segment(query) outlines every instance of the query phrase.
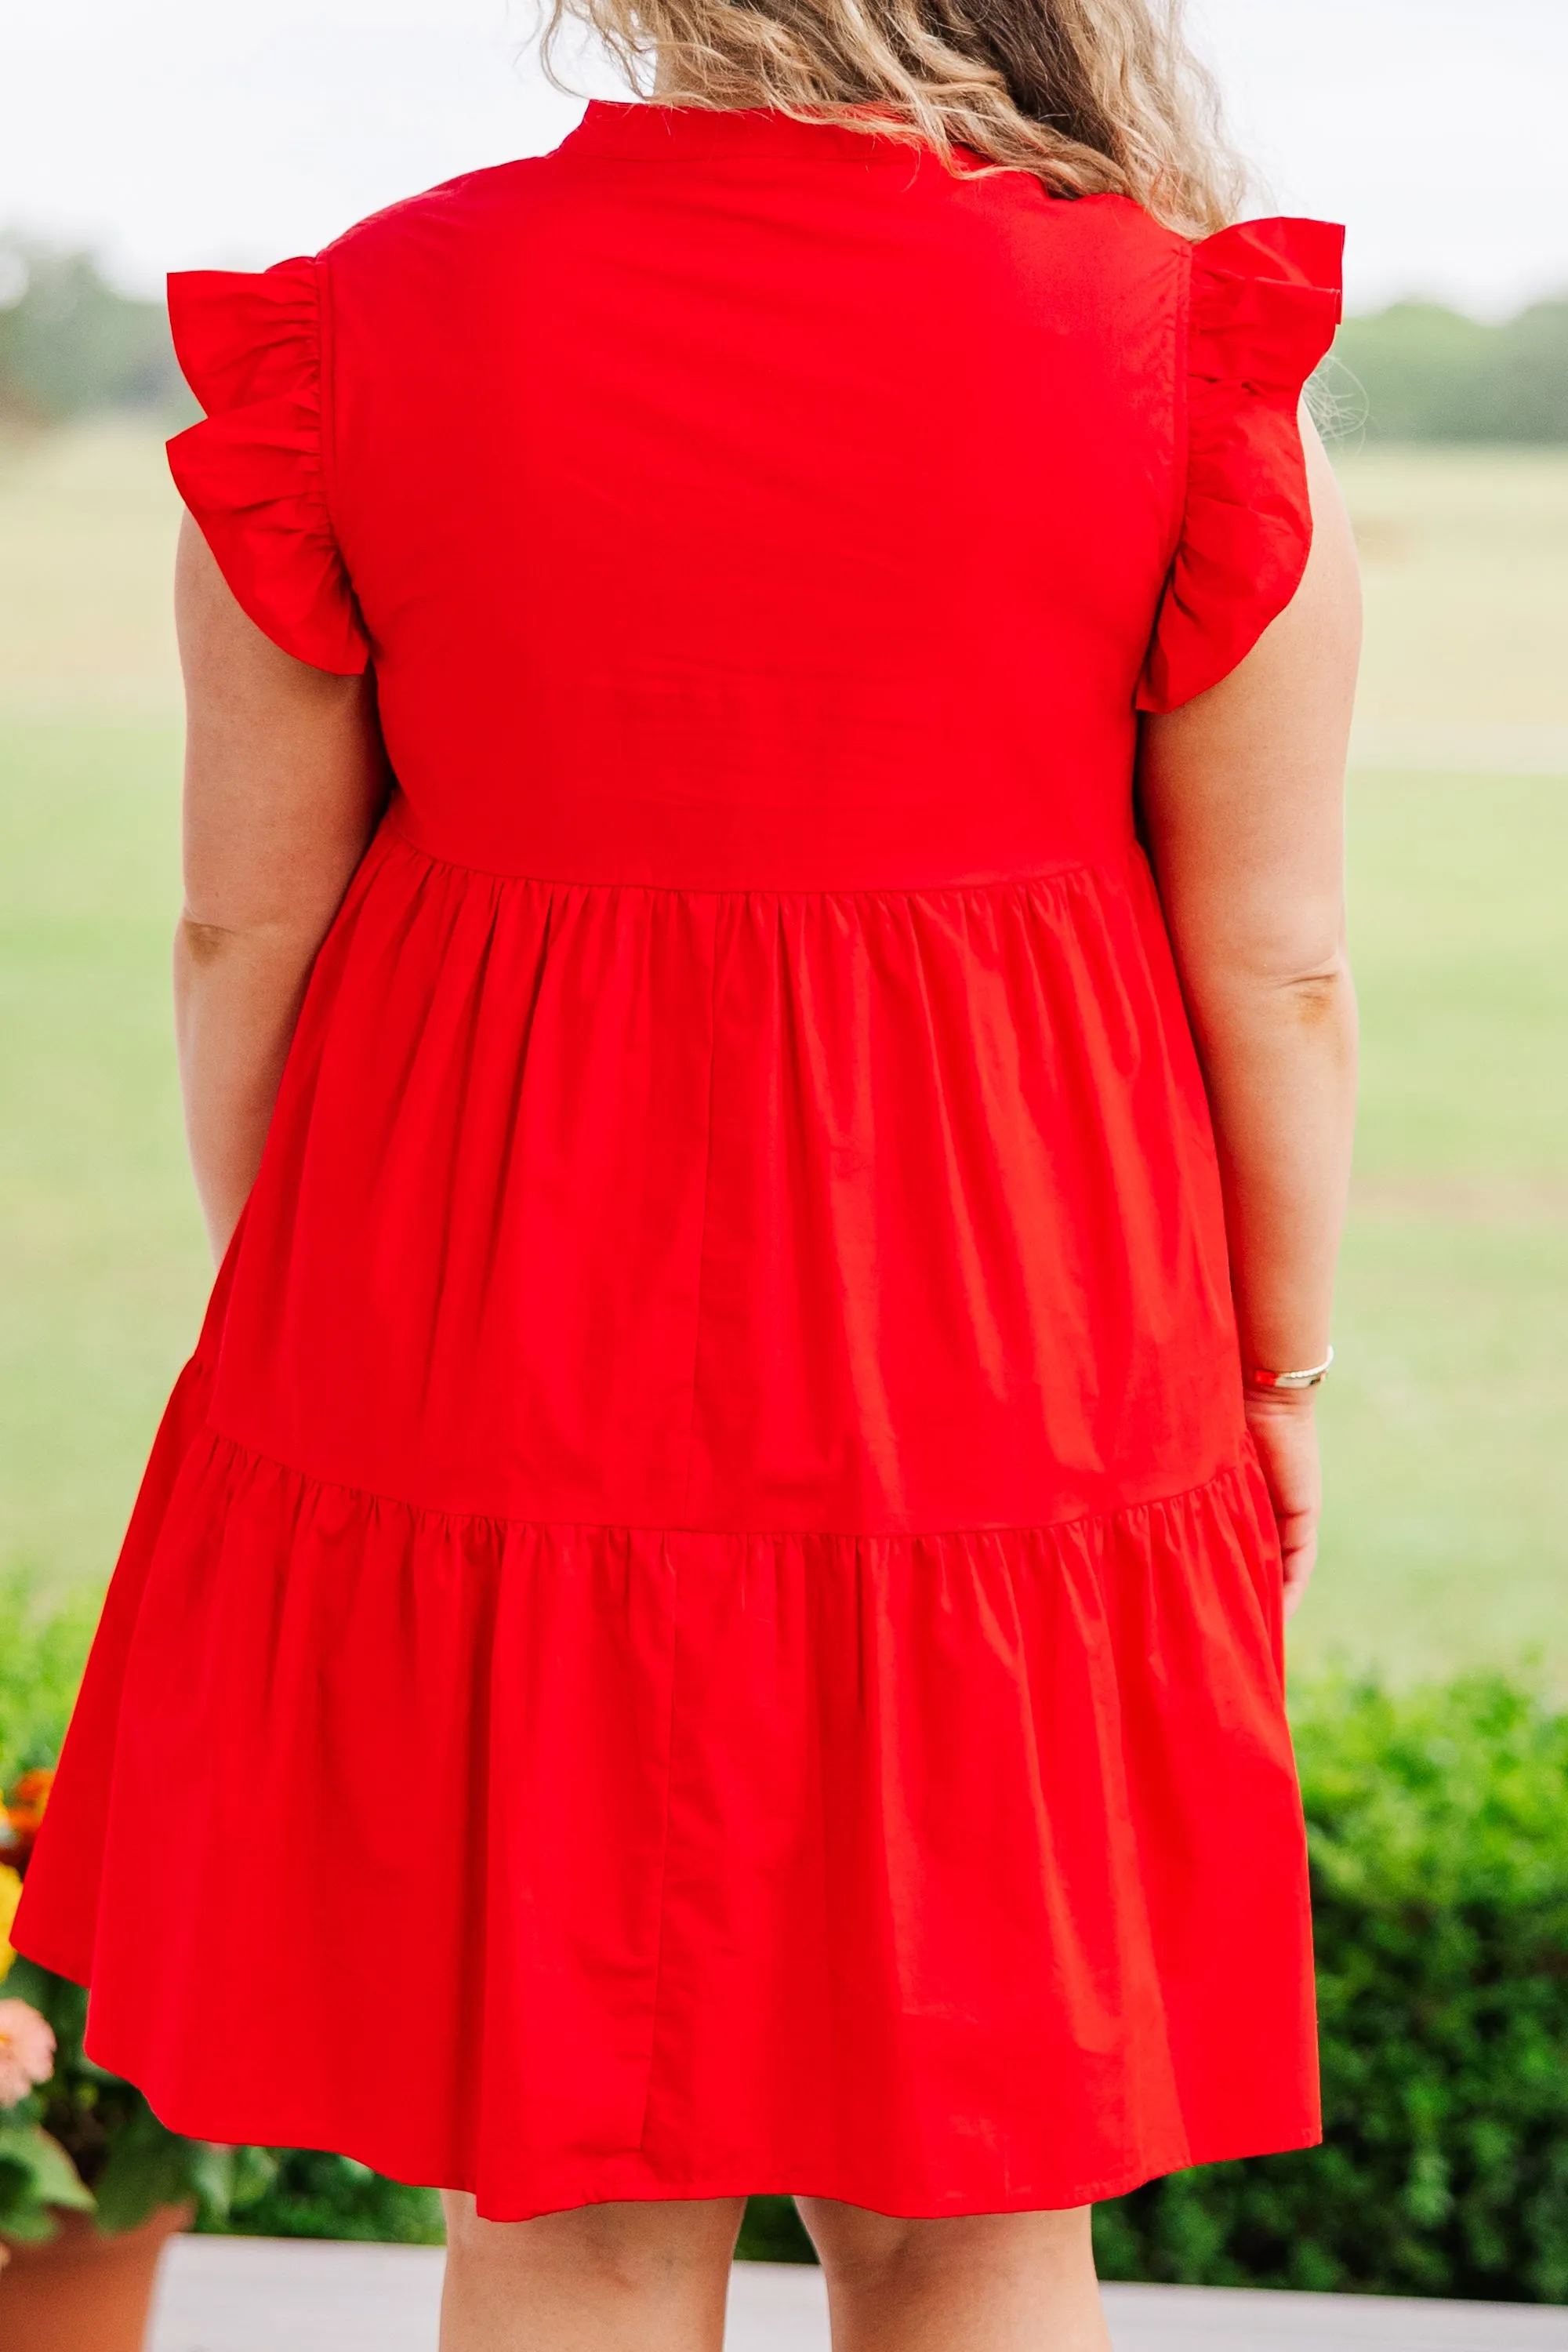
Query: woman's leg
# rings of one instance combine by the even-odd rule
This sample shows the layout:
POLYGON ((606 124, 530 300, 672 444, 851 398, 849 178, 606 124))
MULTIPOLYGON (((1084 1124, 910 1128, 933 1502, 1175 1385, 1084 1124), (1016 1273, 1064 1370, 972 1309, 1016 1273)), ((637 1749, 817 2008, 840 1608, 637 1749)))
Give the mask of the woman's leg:
POLYGON ((492 2222, 477 2218, 473 2197, 448 2191, 444 2197, 448 2250, 440 2331, 441 2352, 721 2352, 730 2263, 744 2210, 742 2200, 604 2204, 518 2222, 492 2222))
POLYGON ((797 2200, 826 2273, 834 2352, 1110 2352, 1093 2264, 1089 2210, 902 2221, 822 2199, 797 2200))

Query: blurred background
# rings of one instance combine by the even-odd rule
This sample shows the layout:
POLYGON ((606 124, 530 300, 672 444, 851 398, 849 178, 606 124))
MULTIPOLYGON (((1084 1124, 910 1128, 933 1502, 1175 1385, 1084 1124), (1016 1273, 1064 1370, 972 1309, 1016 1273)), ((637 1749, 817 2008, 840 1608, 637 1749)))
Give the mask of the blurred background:
MULTIPOLYGON (((1293 1638, 1298 1664, 1373 1663, 1396 1681, 1496 1661, 1568 1690, 1568 14, 1556 0, 1207 0, 1194 20, 1258 174, 1257 208, 1307 210, 1348 221, 1351 316, 1322 387, 1366 571, 1369 636, 1352 782, 1352 913, 1366 1029, 1366 1101, 1332 1380, 1324 1395, 1331 1502, 1320 1586, 1293 1638)), ((166 996, 167 942, 175 910, 179 722, 167 584, 175 512, 160 442, 186 415, 158 299, 166 268, 259 264, 320 245, 369 209, 462 169, 552 145, 581 105, 550 89, 501 0, 286 0, 245 11, 157 0, 6 0, 0 28, 0 1564, 30 1571, 47 1594, 97 1591, 110 1569, 158 1411, 196 1328, 209 1271, 184 1160, 166 996)))
MULTIPOLYGON (((1255 210, 1302 210, 1347 222, 1350 318, 1317 391, 1365 565, 1369 631, 1352 778, 1352 906, 1366 1038, 1364 1110, 1325 1426, 1330 1501, 1319 1585, 1293 1631, 1293 1716, 1311 1852, 1327 2141, 1321 2150, 1176 2175, 1096 2212, 1104 2276, 1568 2303, 1568 7, 1542 0, 1196 0, 1193 22, 1255 169, 1255 210)), ((169 268, 263 265, 321 246, 365 212, 460 171, 554 144, 581 105, 547 86, 508 0, 0 1, 0 1955, 91 1623, 163 1400, 196 1331, 210 1274, 184 1154, 168 1005, 168 943, 176 911, 180 720, 168 590, 176 513, 161 441, 194 413, 173 366, 160 291, 169 268)), ((436 2199, 321 2151, 214 2152, 161 2131, 138 2097, 81 2058, 82 1997, 20 1960, 5 1983, 50 2016, 59 2050, 40 2108, 115 2230, 173 2197, 197 2196, 200 2228, 284 2236, 439 2239, 436 2199)), ((801 2259, 806 2245, 785 2200, 753 2199, 741 2251, 801 2259)), ((0 2183, 0 2244, 16 2222, 16 2165, 0 2183)), ((158 1900, 158 1822, 146 1824, 150 1903, 158 1900)), ((616 92, 585 58, 582 91, 616 92)))

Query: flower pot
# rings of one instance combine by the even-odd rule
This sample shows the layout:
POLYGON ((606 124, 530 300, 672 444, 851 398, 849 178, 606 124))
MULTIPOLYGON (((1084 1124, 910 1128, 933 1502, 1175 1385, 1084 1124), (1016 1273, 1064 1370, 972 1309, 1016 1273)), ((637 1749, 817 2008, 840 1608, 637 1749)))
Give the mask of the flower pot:
POLYGON ((143 2352, 157 2269, 166 2241, 191 2221, 192 2207, 183 2205, 163 2208, 136 2228, 115 2235, 100 2232, 89 2214, 61 2212, 57 2236, 43 2242, 7 2242, 8 2259, 0 2272, 0 2352, 143 2352))

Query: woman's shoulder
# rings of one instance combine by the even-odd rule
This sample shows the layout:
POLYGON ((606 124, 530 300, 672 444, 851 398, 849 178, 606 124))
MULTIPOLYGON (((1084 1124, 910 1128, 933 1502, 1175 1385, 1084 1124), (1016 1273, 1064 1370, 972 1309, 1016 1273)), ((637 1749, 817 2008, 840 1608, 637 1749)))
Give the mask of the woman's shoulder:
POLYGON ((356 222, 321 250, 316 261, 333 272, 375 271, 380 266, 421 253, 449 249, 455 240, 470 239, 510 221, 547 193, 555 159, 553 153, 516 159, 473 170, 398 200, 356 222))
POLYGON ((1035 239, 1036 251, 1082 274, 1093 273, 1105 292, 1121 280, 1158 283, 1179 291, 1184 322, 1190 308, 1203 325, 1224 314, 1244 312, 1254 318, 1314 311, 1329 301, 1337 316, 1343 231, 1339 226, 1300 216, 1238 220, 1210 230, 1184 230, 1164 221, 1131 196, 1109 192, 1079 196, 1052 194, 1026 173, 985 174, 975 185, 995 189, 1001 203, 1033 213, 1042 233, 1035 239))

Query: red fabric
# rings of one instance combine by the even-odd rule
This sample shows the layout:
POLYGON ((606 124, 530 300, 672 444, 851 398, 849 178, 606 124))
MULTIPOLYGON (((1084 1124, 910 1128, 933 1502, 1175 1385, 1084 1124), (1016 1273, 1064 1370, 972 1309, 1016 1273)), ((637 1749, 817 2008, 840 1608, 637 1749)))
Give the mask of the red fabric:
POLYGON ((363 672, 368 652, 333 535, 327 498, 321 411, 319 299, 315 262, 306 257, 281 263, 259 276, 221 271, 188 272, 170 279, 170 322, 182 368, 209 417, 171 441, 168 453, 175 481, 242 606, 283 649, 312 666, 347 676, 363 672))
POLYGON ((1278 1550, 1244 1428, 1214 1145, 1158 904, 1131 826, 1134 700, 1164 598, 1152 676, 1209 678, 1268 624, 1306 549, 1294 432, 1217 423, 1315 358, 1275 226, 1198 250, 1254 291, 1215 312, 1184 244, 1121 200, 1053 203, 1024 174, 961 179, 895 141, 770 118, 597 106, 556 155, 479 174, 370 221, 321 257, 185 309, 187 361, 217 415, 175 445, 231 584, 281 644, 369 647, 399 790, 317 963, 255 1192, 133 1523, 17 1922, 23 1949, 92 1984, 90 2048, 192 2133, 338 2147, 405 2177, 471 2188, 500 2219, 601 2199, 800 2189, 910 2214, 1074 2204, 1188 2162, 1305 2143, 1317 2131, 1303 1840, 1280 1690, 1278 1550), (259 467, 242 422, 322 385, 320 446, 259 467), (1278 507, 1250 604, 1243 578, 1271 450, 1278 507), (1217 566, 1230 463, 1249 486, 1236 560, 1217 566), (1210 648, 1192 636, 1202 580, 1216 583, 1210 648))
POLYGON ((1235 225, 1200 243, 1194 253, 1187 354, 1187 497, 1182 534, 1139 698, 1140 709, 1167 712, 1219 682, 1250 649, 1268 620, 1285 608, 1300 583, 1310 541, 1310 511, 1297 417, 1303 383, 1329 347, 1341 316, 1342 228, 1310 220, 1275 219, 1235 225))

